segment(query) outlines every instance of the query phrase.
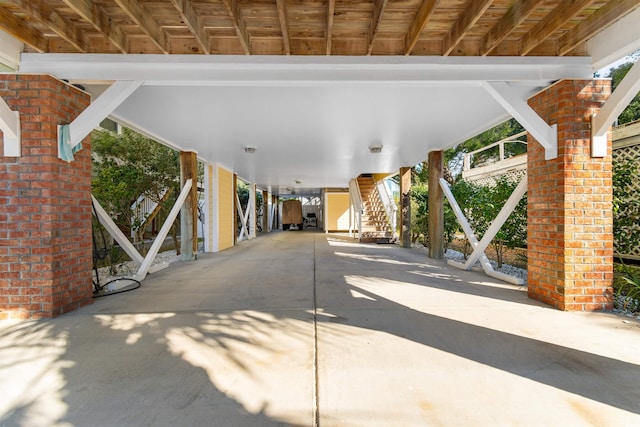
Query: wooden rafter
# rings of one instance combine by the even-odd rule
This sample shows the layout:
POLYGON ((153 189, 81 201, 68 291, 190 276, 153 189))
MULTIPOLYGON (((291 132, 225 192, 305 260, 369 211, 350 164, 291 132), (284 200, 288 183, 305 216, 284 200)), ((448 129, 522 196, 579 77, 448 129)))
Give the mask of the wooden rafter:
POLYGON ((223 0, 233 24, 234 27, 243 49, 246 55, 250 55, 251 53, 250 42, 246 26, 241 18, 240 10, 238 0, 223 0))
POLYGON ((118 26, 107 16, 101 10, 92 0, 63 0, 65 4, 83 18, 87 22, 91 24, 95 29, 101 33, 122 53, 127 53, 127 38, 122 29, 118 26))
POLYGON ((531 30, 525 35, 521 41, 520 51, 520 55, 526 55, 543 42, 563 25, 596 0, 577 0, 572 2, 562 2, 531 30))
POLYGON ((470 0, 468 5, 453 27, 445 41, 443 48, 443 55, 447 57, 465 36, 471 27, 477 23, 494 1, 492 0, 470 0))
POLYGON ((40 53, 47 52, 47 42, 45 36, 38 29, 33 27, 29 23, 13 14, 12 12, 1 6, 0 7, 0 28, 14 37, 33 48, 40 53))
POLYGON ((332 41, 332 34, 334 18, 335 10, 335 0, 328 0, 327 11, 327 18, 326 41, 326 55, 331 55, 332 41))
POLYGON ((523 22, 529 17, 544 0, 517 0, 500 20, 487 34, 484 38, 482 42, 480 54, 485 57, 488 54, 501 42, 507 37, 523 22))
POLYGON ((405 37, 405 55, 410 55, 418 40, 421 33, 428 23, 433 15, 435 9, 439 2, 439 0, 423 0, 411 24, 410 25, 405 37))
POLYGON ((637 0, 620 0, 609 2, 603 7, 591 15, 572 30, 563 35, 560 39, 558 45, 558 55, 565 55, 579 45, 585 42, 603 29, 607 27, 615 22, 625 15, 640 7, 640 2, 637 0))
POLYGON ((14 2, 27 14, 34 19, 46 26, 52 31, 69 43, 80 52, 84 53, 88 51, 86 40, 82 40, 75 26, 68 22, 55 11, 48 6, 45 1, 40 0, 36 1, 18 0, 14 2))
POLYGON ((367 55, 371 55, 373 48, 374 42, 379 29, 383 14, 385 8, 388 0, 375 0, 374 7, 374 13, 373 11, 372 21, 369 33, 369 42, 367 55))
POLYGON ((285 0, 276 0, 279 17, 279 20, 283 39, 284 53, 286 55, 291 55, 290 41, 288 20, 286 7, 285 0))
POLYGON ((169 50, 166 35, 162 29, 149 13, 145 10, 140 2, 131 0, 115 0, 120 7, 144 32, 159 49, 164 53, 169 53, 169 50))
POLYGON ((206 54, 210 54, 210 47, 208 35, 199 21, 198 14, 194 11, 191 0, 171 0, 171 2, 179 13, 183 21, 187 26, 202 50, 206 54))

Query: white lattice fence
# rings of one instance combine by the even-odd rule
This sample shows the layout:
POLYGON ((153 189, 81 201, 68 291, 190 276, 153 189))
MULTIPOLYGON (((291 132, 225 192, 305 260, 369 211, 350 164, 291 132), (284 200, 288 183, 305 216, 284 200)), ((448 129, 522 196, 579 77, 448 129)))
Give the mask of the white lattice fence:
MULTIPOLYGON (((613 161, 614 165, 617 163, 629 161, 634 162, 640 169, 640 142, 633 145, 626 144, 617 146, 614 143, 613 156, 613 161)), ((625 257, 640 259, 640 245, 627 251, 630 253, 619 253, 616 249, 616 253, 625 257)), ((635 191, 635 197, 640 197, 640 181, 636 181, 631 184, 635 191)), ((633 226, 636 230, 640 228, 640 224, 634 224, 633 226)), ((618 246, 616 241, 614 239, 614 249, 618 246)))
POLYGON ((499 175, 488 175, 473 177, 471 177, 464 179, 468 182, 481 186, 494 186, 497 179, 504 177, 508 180, 515 183, 519 182, 526 173, 526 169, 524 170, 514 170, 508 171, 499 175))

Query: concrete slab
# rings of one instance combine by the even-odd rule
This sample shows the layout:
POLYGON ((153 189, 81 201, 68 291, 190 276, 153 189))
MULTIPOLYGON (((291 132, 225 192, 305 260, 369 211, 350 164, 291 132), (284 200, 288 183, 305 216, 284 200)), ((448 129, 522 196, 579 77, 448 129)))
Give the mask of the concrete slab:
POLYGON ((562 313, 527 299, 525 289, 499 282, 484 275, 452 269, 443 262, 428 260, 423 252, 390 245, 360 245, 347 237, 309 232, 275 232, 218 254, 200 255, 197 261, 175 265, 148 277, 139 290, 96 300, 93 305, 56 319, 33 322, 0 322, 0 426, 99 426, 218 425, 225 426, 518 425, 640 425, 640 322, 608 313, 562 313))

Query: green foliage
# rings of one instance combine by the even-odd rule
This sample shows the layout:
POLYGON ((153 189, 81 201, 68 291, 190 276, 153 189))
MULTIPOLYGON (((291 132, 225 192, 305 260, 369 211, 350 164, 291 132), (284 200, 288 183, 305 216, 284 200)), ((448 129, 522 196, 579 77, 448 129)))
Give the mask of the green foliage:
MULTIPOLYGON (((411 194, 411 225, 412 241, 415 242, 422 237, 422 242, 425 246, 429 246, 428 235, 428 200, 429 188, 427 183, 423 182, 419 182, 412 185, 411 194)), ((459 226, 452 210, 448 204, 444 205, 444 215, 445 225, 444 232, 445 246, 449 245, 459 230, 459 226)))
POLYGON ((640 268, 627 265, 623 263, 617 267, 616 278, 614 282, 614 288, 617 296, 616 305, 620 308, 630 312, 636 312, 640 311, 640 268))
MULTIPOLYGON (((640 93, 638 93, 618 117, 618 123, 623 124, 635 121, 640 119, 640 93)), ((610 70, 610 76, 612 80, 612 88, 614 91, 634 64, 633 59, 633 60, 610 70)))
POLYGON ((617 252, 623 254, 630 253, 632 249, 640 246, 640 199, 632 184, 640 182, 640 175, 637 163, 627 159, 627 161, 615 162, 613 169, 613 229, 615 248, 617 252))

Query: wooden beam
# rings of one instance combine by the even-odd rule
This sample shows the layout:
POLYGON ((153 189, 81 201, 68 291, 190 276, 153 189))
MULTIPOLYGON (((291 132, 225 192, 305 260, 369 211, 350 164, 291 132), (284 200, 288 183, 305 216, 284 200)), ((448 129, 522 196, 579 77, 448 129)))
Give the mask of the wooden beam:
POLYGON ((443 151, 432 151, 428 153, 428 225, 429 243, 428 254, 429 258, 438 259, 444 258, 444 194, 442 189, 439 184, 439 180, 443 177, 444 158, 443 151))
POLYGON ((131 0, 114 0, 120 7, 144 32, 159 49, 165 54, 169 53, 167 38, 165 33, 162 29, 149 13, 145 10, 140 2, 131 0))
POLYGON ((285 0, 276 0, 279 17, 279 20, 283 39, 284 53, 286 55, 291 55, 290 41, 288 20, 285 0))
POLYGON ((262 210, 263 214, 262 219, 262 232, 269 232, 269 197, 269 193, 267 190, 263 190, 262 193, 262 200, 263 206, 262 210))
MULTIPOLYGON (((185 202, 182 207, 180 218, 181 242, 181 261, 190 261, 196 258, 197 252, 198 230, 197 232, 198 214, 197 204, 198 198, 197 189, 197 185, 192 185, 185 202)), ((180 177, 181 187, 184 187, 187 182, 197 183, 197 153, 191 151, 187 152, 180 152, 180 177)))
POLYGON ((544 0, 517 0, 503 17, 492 28, 483 39, 480 54, 485 57, 488 54, 523 22, 527 19, 530 15, 544 0))
POLYGON ((199 18, 193 8, 191 0, 170 0, 171 2, 179 13, 183 22, 185 23, 203 52, 206 54, 210 54, 211 52, 208 34, 201 23, 199 22, 199 18))
POLYGON ((45 36, 41 31, 34 27, 24 20, 18 17, 4 7, 0 5, 0 28, 12 36, 33 48, 40 53, 43 53, 47 51, 47 42, 45 36))
POLYGON ((560 2, 558 6, 552 11, 521 39, 521 43, 519 54, 523 56, 526 55, 543 42, 566 23, 578 14, 585 8, 592 4, 596 0, 576 0, 571 2, 560 2))
POLYGON ((234 28, 239 39, 243 49, 246 55, 251 55, 250 41, 246 26, 241 18, 240 14, 241 16, 238 0, 223 0, 233 24, 234 28))
POLYGON ((77 50, 82 53, 86 53, 88 50, 87 42, 81 38, 77 29, 74 25, 68 22, 61 16, 47 5, 45 1, 39 0, 16 0, 15 3, 19 7, 28 15, 50 29, 53 32, 73 46, 77 50))
POLYGON ((443 55, 448 56, 458 44, 467 34, 469 30, 473 27, 484 14, 494 1, 492 0, 471 0, 445 39, 443 50, 443 55))
POLYGON ((405 37, 405 55, 409 55, 412 51, 419 38, 421 33, 430 20, 436 7, 440 0, 423 0, 409 28, 405 37))
POLYGON ((98 5, 94 4, 93 0, 63 0, 66 5, 79 15, 87 22, 91 24, 95 29, 101 33, 122 53, 127 53, 127 37, 120 27, 115 24, 112 19, 101 10, 98 5))
POLYGON ((335 9, 335 0, 328 0, 327 13, 327 18, 326 41, 326 55, 331 55, 332 41, 332 32, 334 19, 335 9))
POLYGON ((374 42, 377 35, 382 18, 384 10, 388 1, 389 0, 375 0, 374 7, 374 11, 372 17, 372 21, 369 33, 369 40, 368 51, 367 55, 371 55, 373 48, 374 42))
POLYGON ((640 6, 640 1, 636 0, 619 0, 617 1, 611 1, 585 19, 572 30, 564 34, 560 39, 558 45, 558 55, 561 56, 565 55, 578 46, 591 38, 602 30, 620 19, 640 6))

